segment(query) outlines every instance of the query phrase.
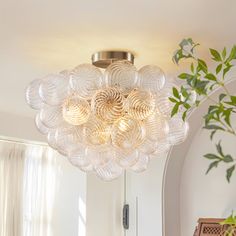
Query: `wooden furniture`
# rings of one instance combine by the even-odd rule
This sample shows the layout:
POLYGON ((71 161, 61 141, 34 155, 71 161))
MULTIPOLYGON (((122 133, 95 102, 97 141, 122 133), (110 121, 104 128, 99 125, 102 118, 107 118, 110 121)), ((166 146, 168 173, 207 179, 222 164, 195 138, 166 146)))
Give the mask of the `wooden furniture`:
POLYGON ((227 226, 223 226, 219 224, 219 223, 223 221, 225 219, 213 218, 200 218, 198 221, 198 225, 195 230, 194 235, 195 236, 224 236, 224 234, 227 228, 227 226))

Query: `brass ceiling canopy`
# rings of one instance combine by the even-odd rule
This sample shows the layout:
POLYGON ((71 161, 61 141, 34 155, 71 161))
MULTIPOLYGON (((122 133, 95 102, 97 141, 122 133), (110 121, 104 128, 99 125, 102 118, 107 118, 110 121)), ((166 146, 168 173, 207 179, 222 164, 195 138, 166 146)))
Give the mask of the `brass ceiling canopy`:
POLYGON ((106 68, 112 63, 116 61, 120 61, 125 60, 131 62, 133 65, 134 61, 134 56, 131 52, 123 51, 100 51, 93 54, 91 60, 92 58, 92 64, 100 68, 106 68))

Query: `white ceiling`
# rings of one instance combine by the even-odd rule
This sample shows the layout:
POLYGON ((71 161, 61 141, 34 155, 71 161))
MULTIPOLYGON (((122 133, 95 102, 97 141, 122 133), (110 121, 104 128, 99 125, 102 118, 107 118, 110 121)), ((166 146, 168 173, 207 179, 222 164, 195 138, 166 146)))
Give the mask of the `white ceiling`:
POLYGON ((180 0, 176 1, 170 0, 84 0, 20 0, 0 0, 0 111, 28 116, 32 116, 34 112, 24 102, 24 89, 31 80, 45 75, 51 72, 56 72, 66 69, 70 69, 78 64, 90 61, 91 54, 97 50, 112 49, 128 49, 136 53, 136 64, 138 68, 144 64, 157 64, 170 74, 176 74, 179 70, 171 61, 172 54, 180 40, 185 37, 191 37, 202 44, 201 54, 205 56, 208 47, 221 48, 226 45, 231 46, 236 40, 236 16, 235 12, 236 6, 236 0, 180 0))

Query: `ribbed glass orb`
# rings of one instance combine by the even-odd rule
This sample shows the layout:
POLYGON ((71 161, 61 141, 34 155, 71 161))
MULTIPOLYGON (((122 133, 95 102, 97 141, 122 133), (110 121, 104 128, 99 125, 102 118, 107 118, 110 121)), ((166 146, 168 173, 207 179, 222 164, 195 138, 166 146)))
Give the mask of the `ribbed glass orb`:
POLYGON ((169 151, 171 146, 167 138, 166 140, 164 139, 159 141, 158 142, 156 146, 155 151, 152 153, 151 153, 150 157, 153 158, 158 157, 163 154, 165 154, 169 151))
POLYGON ((72 96, 67 98, 63 104, 63 110, 62 108, 63 113, 63 117, 65 121, 72 125, 80 125, 85 123, 89 118, 91 111, 91 109, 89 104, 87 101, 80 98, 76 95, 74 95, 72 96))
POLYGON ((127 155, 133 152, 135 148, 142 144, 145 138, 145 129, 141 122, 128 116, 124 116, 126 117, 121 118, 115 122, 112 128, 111 134, 112 140, 112 144, 121 152, 126 153, 127 155))
POLYGON ((92 170, 94 169, 92 164, 87 165, 89 166, 83 166, 79 167, 80 170, 86 172, 94 171, 92 170))
POLYGON ((158 111, 164 115, 164 116, 169 117, 171 116, 171 112, 173 108, 174 105, 169 99, 170 96, 167 94, 160 94, 156 99, 156 107, 158 111))
POLYGON ((47 141, 50 147, 52 147, 52 148, 57 150, 57 146, 56 135, 56 131, 58 130, 54 129, 50 129, 50 130, 47 135, 47 141))
POLYGON ((53 106, 60 105, 63 101, 68 95, 70 91, 69 82, 69 77, 62 74, 57 74, 59 75, 48 75, 47 77, 43 78, 40 84, 39 90, 39 94, 44 103, 48 104, 53 106))
POLYGON ((112 87, 117 87, 121 88, 124 93, 126 93, 132 90, 137 84, 137 77, 138 73, 136 68, 134 65, 127 61, 118 61, 113 63, 112 63, 106 70, 104 75, 107 86, 112 87))
POLYGON ((90 99, 99 88, 101 87, 102 83, 102 74, 100 70, 96 67, 90 64, 82 64, 78 66, 71 72, 70 81, 71 88, 81 97, 85 99, 90 99))
POLYGON ((133 90, 128 96, 126 100, 125 105, 126 110, 130 116, 136 119, 141 120, 145 119, 146 118, 151 114, 152 114, 155 108, 155 99, 153 95, 149 92, 140 90, 133 90))
POLYGON ((83 153, 80 154, 82 155, 76 156, 69 158, 68 159, 71 163, 71 164, 80 168, 83 167, 89 167, 91 165, 90 161, 87 156, 85 152, 83 153))
POLYGON ((163 117, 160 113, 156 112, 155 112, 149 116, 143 121, 145 125, 146 128, 147 138, 153 141, 158 141, 162 139, 167 137, 169 130, 169 126, 167 121, 165 117, 163 117))
POLYGON ((115 153, 112 148, 108 148, 103 150, 99 150, 87 148, 87 157, 90 161, 93 166, 95 167, 100 165, 104 165, 112 159, 116 158, 115 157, 115 153))
POLYGON ((175 145, 182 143, 186 138, 189 130, 189 125, 188 123, 183 121, 181 117, 174 117, 170 119, 168 123, 169 123, 169 130, 168 139, 170 143, 170 144, 175 145))
POLYGON ((79 156, 84 153, 84 146, 82 143, 82 132, 81 127, 77 126, 68 126, 57 130, 55 134, 55 137, 58 151, 62 154, 67 156, 68 157, 74 157, 79 156))
POLYGON ((143 67, 139 70, 139 74, 140 86, 141 88, 155 93, 163 88, 165 83, 165 78, 164 73, 158 66, 152 65, 148 65, 143 67))
POLYGON ((41 133, 46 135, 46 134, 50 132, 51 129, 44 125, 41 120, 40 117, 40 113, 38 113, 35 118, 35 124, 37 128, 41 133))
POLYGON ((86 124, 84 124, 83 131, 85 142, 89 145, 93 146, 97 148, 101 148, 105 146, 110 143, 110 127, 105 123, 93 116, 92 115, 86 124))
POLYGON ((43 106, 43 102, 40 96, 39 95, 39 89, 41 81, 40 79, 36 79, 38 80, 34 80, 27 86, 26 91, 26 100, 30 107, 37 110, 41 109, 43 106))
POLYGON ((126 168, 133 166, 138 160, 139 156, 139 154, 138 150, 134 150, 133 152, 127 154, 121 151, 120 152, 116 152, 116 158, 117 162, 121 167, 126 168))
POLYGON ((132 170, 139 173, 144 171, 148 168, 149 160, 149 156, 142 153, 139 153, 139 157, 137 161, 131 168, 131 170, 132 170))
POLYGON ((92 99, 91 104, 92 111, 95 116, 101 120, 108 123, 111 123, 118 119, 123 115, 124 111, 124 98, 120 90, 116 88, 112 87, 101 90, 99 90, 92 99))
POLYGON ((140 145, 138 149, 140 152, 148 155, 154 153, 156 149, 157 143, 157 142, 151 140, 147 138, 146 138, 142 144, 140 145))
POLYGON ((121 175, 123 173, 123 169, 113 160, 111 160, 103 165, 102 165, 95 167, 95 172, 98 177, 105 181, 109 181, 114 179, 121 175))
POLYGON ((40 118, 43 124, 49 128, 54 128, 61 127, 65 122, 62 115, 62 107, 60 106, 52 106, 44 105, 40 112, 40 118))

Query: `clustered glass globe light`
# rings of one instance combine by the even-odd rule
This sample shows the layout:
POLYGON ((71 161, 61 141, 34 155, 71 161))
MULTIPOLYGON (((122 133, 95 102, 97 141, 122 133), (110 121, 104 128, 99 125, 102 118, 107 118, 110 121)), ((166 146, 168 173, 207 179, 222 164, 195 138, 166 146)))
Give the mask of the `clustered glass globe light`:
POLYGON ((57 75, 50 75, 41 79, 33 80, 26 89, 26 100, 31 107, 39 111, 35 119, 36 126, 41 133, 47 136, 47 140, 49 145, 63 155, 67 157, 70 162, 84 171, 94 171, 102 180, 111 180, 121 175, 124 169, 129 169, 137 172, 141 172, 147 169, 150 159, 161 155, 169 150, 172 145, 178 144, 184 141, 188 132, 188 123, 182 121, 181 117, 170 117, 172 105, 168 98, 171 93, 172 85, 165 77, 164 73, 159 67, 150 65, 145 66, 138 71, 132 63, 126 60, 120 60, 110 64, 103 73, 100 69, 90 64, 81 64, 71 71, 65 71, 57 75))

